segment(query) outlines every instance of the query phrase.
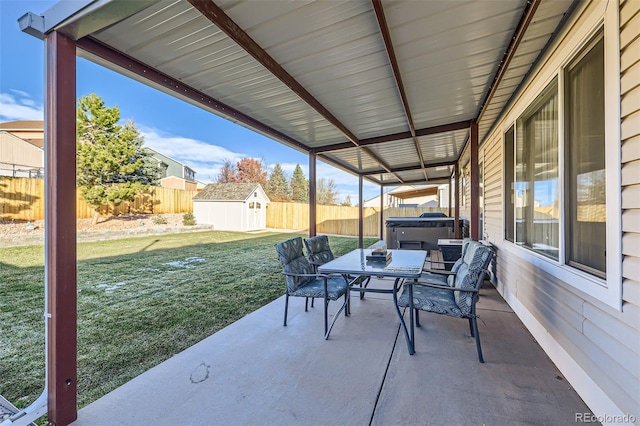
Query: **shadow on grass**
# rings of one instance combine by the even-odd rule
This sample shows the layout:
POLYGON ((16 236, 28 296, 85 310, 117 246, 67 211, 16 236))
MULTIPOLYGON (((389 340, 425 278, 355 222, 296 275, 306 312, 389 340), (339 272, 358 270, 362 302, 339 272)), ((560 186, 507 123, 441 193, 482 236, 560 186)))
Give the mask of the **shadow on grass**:
MULTIPOLYGON (((81 408, 154 366, 284 294, 284 281, 274 247, 276 243, 297 235, 276 233, 248 234, 225 232, 204 232, 144 237, 78 244, 78 401, 81 408)), ((44 329, 42 317, 44 302, 44 279, 43 250, 41 246, 0 249, 0 323, 2 327, 0 353, 0 393, 24 407, 39 395, 44 378, 44 329)), ((330 237, 330 243, 335 253, 340 255, 357 247, 358 240, 353 238, 330 237)))

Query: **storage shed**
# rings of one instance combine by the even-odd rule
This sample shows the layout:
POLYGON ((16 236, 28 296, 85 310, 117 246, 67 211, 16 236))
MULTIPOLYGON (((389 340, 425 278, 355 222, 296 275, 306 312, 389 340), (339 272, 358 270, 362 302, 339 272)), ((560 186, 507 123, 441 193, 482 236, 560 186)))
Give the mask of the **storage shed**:
POLYGON ((252 231, 266 228, 266 207, 270 200, 261 185, 256 183, 217 183, 206 185, 198 194, 193 197, 194 215, 198 224, 207 225, 212 225, 217 230, 242 231, 252 231))

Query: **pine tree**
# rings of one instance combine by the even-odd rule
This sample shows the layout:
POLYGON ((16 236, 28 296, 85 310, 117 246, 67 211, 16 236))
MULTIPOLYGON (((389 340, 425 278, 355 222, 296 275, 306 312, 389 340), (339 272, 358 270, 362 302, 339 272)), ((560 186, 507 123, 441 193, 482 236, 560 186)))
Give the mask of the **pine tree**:
POLYGON ((273 201, 289 201, 291 198, 289 184, 280 163, 276 163, 270 175, 267 186, 266 191, 269 197, 273 201))
POLYGON ((309 203, 309 198, 308 194, 309 190, 309 182, 305 177, 301 167, 298 163, 294 170, 290 183, 292 199, 294 202, 301 203, 309 203))
POLYGON ((94 208, 93 223, 97 222, 99 215, 99 208, 106 204, 118 205, 124 201, 132 201, 138 193, 145 192, 149 186, 157 184, 160 176, 159 167, 151 159, 151 154, 142 149, 144 140, 133 122, 129 121, 123 126, 119 125, 120 114, 117 106, 110 108, 105 105, 101 97, 92 94, 79 99, 77 113, 77 184, 86 202, 94 208))

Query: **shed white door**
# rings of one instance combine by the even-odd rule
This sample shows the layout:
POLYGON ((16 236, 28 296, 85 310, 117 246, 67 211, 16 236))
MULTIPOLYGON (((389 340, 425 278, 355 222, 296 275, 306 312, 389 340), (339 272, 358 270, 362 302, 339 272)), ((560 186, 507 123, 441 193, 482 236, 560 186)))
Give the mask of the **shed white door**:
POLYGON ((264 203, 261 201, 249 201, 248 218, 248 230, 253 230, 264 229, 265 224, 264 213, 264 203))

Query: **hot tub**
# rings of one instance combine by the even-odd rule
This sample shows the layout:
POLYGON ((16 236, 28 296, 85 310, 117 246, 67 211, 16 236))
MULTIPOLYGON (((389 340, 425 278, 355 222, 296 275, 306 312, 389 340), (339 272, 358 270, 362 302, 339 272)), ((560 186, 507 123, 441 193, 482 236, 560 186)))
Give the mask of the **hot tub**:
MULTIPOLYGON (((439 239, 451 239, 455 238, 455 218, 441 217, 397 218, 388 218, 386 221, 386 242, 389 249, 398 249, 396 248, 410 249, 435 250, 439 249, 437 244, 439 239)), ((468 223, 460 219, 461 237, 467 236, 468 232, 468 223)))

